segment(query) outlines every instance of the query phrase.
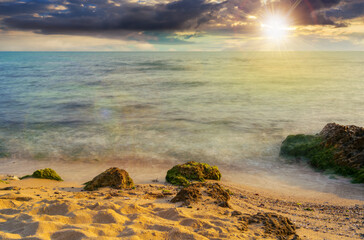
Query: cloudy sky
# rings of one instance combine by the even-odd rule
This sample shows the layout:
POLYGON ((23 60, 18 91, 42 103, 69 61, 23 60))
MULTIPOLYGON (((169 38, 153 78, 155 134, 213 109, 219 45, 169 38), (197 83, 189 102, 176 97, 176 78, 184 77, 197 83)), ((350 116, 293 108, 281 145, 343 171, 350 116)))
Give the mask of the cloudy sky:
POLYGON ((0 51, 36 51, 40 50, 51 51, 185 51, 259 50, 364 50, 364 0, 191 0, 4 0, 0 0, 0 51))

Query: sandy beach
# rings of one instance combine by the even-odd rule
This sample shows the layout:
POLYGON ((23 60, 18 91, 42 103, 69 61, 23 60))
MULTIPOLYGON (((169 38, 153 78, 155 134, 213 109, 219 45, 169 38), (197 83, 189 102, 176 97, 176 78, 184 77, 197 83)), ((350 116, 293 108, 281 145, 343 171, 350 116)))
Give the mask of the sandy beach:
POLYGON ((180 188, 163 182, 150 182, 150 184, 136 184, 134 189, 120 190, 105 188, 90 192, 83 190, 83 185, 76 182, 59 182, 50 180, 29 178, 24 180, 13 180, 0 184, 0 239, 158 239, 296 239, 277 235, 275 233, 267 234, 262 224, 254 223, 244 226, 242 218, 267 213, 271 213, 286 217, 296 226, 296 233, 300 239, 362 239, 364 235, 363 224, 363 201, 344 199, 331 194, 309 194, 305 198, 293 194, 279 193, 222 181, 220 185, 231 191, 230 208, 218 207, 210 198, 205 196, 199 201, 187 206, 180 202, 170 203, 171 199, 176 195, 180 188))
POLYGON ((0 0, 0 240, 233 240, 237 239, 258 240, 364 240, 364 0, 113 0, 0 0))
MULTIPOLYGON (((1 52, 0 67, 4 73, 0 77, 0 175, 14 174, 19 177, 30 174, 39 169, 52 168, 63 178, 63 182, 36 179, 12 180, 0 183, 0 239, 294 239, 363 239, 364 184, 352 184, 352 180, 364 183, 363 156, 364 126, 363 121, 362 94, 364 90, 362 64, 363 52, 235 52, 91 52, 1 52), (173 166, 190 161, 216 165, 222 173, 218 175, 219 185, 205 185, 202 197, 190 204, 173 201, 182 188, 166 184, 166 174, 173 166), (84 190, 82 185, 110 167, 118 167, 127 171, 136 186, 126 190, 103 188, 90 192, 84 190), (228 190, 229 201, 219 207, 206 188, 228 190)), ((201 179, 199 175, 184 181, 201 179)))

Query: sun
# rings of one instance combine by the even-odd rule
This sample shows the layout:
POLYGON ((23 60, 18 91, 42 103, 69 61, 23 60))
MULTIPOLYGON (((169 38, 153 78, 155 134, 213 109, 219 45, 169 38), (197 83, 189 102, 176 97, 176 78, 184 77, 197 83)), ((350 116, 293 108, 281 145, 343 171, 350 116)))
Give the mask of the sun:
POLYGON ((280 41, 285 40, 288 36, 290 31, 294 30, 294 28, 290 26, 289 25, 288 19, 282 16, 276 15, 271 15, 266 18, 261 25, 262 28, 266 37, 275 41, 280 41))

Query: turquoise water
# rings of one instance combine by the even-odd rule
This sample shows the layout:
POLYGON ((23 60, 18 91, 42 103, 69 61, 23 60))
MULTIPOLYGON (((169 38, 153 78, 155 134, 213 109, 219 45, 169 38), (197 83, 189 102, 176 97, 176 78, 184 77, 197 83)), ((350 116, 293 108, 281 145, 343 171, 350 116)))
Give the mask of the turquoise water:
POLYGON ((364 126, 364 52, 295 52, 177 53, 54 53, 22 52, 14 53, 0 52, 0 138, 2 149, 12 159, 30 159, 36 161, 97 162, 122 160, 132 156, 141 161, 148 158, 172 164, 188 160, 199 160, 244 171, 267 170, 284 167, 287 163, 278 156, 280 143, 288 134, 317 132, 329 122, 364 126))

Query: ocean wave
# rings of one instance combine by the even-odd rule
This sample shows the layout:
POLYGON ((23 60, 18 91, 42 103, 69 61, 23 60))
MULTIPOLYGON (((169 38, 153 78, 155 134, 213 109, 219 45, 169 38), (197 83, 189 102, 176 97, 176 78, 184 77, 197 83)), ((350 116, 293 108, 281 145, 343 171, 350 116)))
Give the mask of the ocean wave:
POLYGON ((67 102, 58 104, 55 106, 52 107, 56 107, 61 110, 73 110, 88 109, 94 107, 94 103, 92 102, 72 101, 74 102, 67 102))
POLYGON ((184 65, 174 64, 170 62, 159 60, 155 60, 157 61, 147 61, 135 64, 137 65, 135 66, 141 66, 137 69, 140 71, 148 71, 152 70, 165 71, 189 71, 193 70, 193 67, 191 66, 184 65))
POLYGON ((92 122, 90 121, 78 120, 72 120, 64 119, 66 120, 45 121, 33 121, 25 120, 21 121, 13 120, 9 120, 1 119, 0 117, 0 129, 9 129, 13 131, 15 131, 21 129, 40 129, 45 131, 60 127, 71 127, 84 126, 88 124, 92 124, 92 122))

